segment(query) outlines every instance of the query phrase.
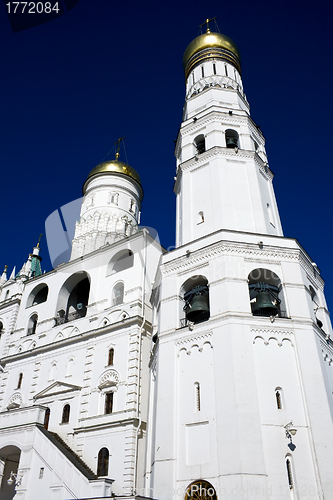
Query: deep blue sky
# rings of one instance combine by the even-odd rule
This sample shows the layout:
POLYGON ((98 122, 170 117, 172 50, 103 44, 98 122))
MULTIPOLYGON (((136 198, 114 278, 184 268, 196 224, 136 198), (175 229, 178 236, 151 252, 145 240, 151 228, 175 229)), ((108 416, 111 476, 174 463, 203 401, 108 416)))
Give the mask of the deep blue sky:
MULTIPOLYGON (((172 190, 175 171, 174 145, 182 115, 184 92, 182 56, 187 45, 198 33, 198 25, 208 17, 216 16, 220 30, 235 41, 241 52, 243 82, 253 118, 264 132, 270 167, 275 174, 274 185, 285 235, 297 238, 319 267, 326 282, 326 294, 329 305, 333 311, 332 224, 333 207, 331 138, 332 134, 332 8, 328 1, 244 1, 232 2, 173 1, 163 2, 143 1, 81 0, 75 8, 58 19, 32 29, 12 34, 3 3, 0 5, 1 55, 1 192, 0 196, 1 228, 0 265, 20 268, 37 241, 48 215, 61 206, 81 196, 81 188, 89 171, 103 159, 119 136, 124 136, 129 163, 140 173, 145 193, 141 222, 156 229, 165 248, 174 245, 175 223, 175 198, 172 190)), ((51 269, 45 239, 42 243, 43 269, 51 269)))

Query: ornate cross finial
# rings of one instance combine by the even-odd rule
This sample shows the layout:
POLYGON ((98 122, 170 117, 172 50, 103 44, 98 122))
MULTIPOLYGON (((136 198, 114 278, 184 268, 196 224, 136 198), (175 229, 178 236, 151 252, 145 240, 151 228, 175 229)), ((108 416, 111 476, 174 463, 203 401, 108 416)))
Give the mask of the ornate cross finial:
POLYGON ((116 146, 117 144, 117 151, 116 149, 115 159, 118 160, 119 156, 119 152, 121 144, 121 143, 124 139, 124 137, 119 138, 116 142, 115 145, 116 146))
POLYGON ((215 17, 209 19, 205 19, 207 20, 198 27, 202 28, 206 23, 207 27, 207 31, 205 32, 210 33, 209 25, 209 21, 210 22, 216 19, 216 15, 215 17))
POLYGON ((37 248, 39 248, 41 237, 42 239, 43 234, 41 233, 39 237, 38 243, 37 244, 37 248))

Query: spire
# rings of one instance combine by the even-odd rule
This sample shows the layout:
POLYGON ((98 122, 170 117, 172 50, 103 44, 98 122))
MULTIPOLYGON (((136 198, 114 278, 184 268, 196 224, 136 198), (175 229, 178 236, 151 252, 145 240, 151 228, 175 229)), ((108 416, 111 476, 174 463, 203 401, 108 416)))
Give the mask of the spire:
POLYGON ((0 279, 0 285, 3 285, 7 280, 7 270, 8 266, 6 265, 5 265, 2 275, 0 279))
POLYGON ((42 259, 39 255, 40 249, 40 240, 43 234, 41 234, 38 241, 37 245, 33 249, 33 253, 29 255, 28 259, 23 265, 20 271, 16 277, 19 278, 28 279, 32 277, 40 276, 42 274, 41 265, 40 263, 42 259))
POLYGON ((14 267, 11 274, 9 278, 9 281, 14 281, 15 279, 16 266, 14 266, 14 267))

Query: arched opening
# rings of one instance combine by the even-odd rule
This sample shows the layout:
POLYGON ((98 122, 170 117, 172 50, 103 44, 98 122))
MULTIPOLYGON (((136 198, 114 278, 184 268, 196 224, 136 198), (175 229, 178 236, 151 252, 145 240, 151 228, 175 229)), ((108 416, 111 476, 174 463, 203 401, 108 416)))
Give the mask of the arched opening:
POLYGON ((279 297, 281 290, 281 282, 278 276, 273 272, 267 269, 258 268, 253 270, 252 270, 248 277, 250 301, 252 313, 255 316, 264 316, 268 317, 277 315, 281 317, 281 297, 279 297))
POLYGON ((103 447, 99 452, 98 454, 97 475, 98 476, 106 476, 108 475, 109 461, 109 452, 107 448, 103 447))
POLYGON ((124 283, 122 282, 117 282, 113 288, 112 295, 112 306, 119 305, 123 303, 124 299, 124 283))
POLYGON ((26 307, 30 307, 34 305, 37 305, 46 301, 48 296, 48 291, 49 291, 48 287, 45 283, 41 283, 33 289, 28 298, 26 307))
POLYGON ((109 392, 105 394, 105 414, 111 414, 113 410, 113 392, 109 392))
POLYGON ((0 321, 0 336, 3 332, 3 328, 4 329, 2 321, 0 321))
POLYGON ((286 458, 286 463, 287 475, 289 488, 291 491, 294 487, 294 480, 292 467, 291 456, 288 455, 286 458))
POLYGON ((236 131, 231 129, 227 129, 225 132, 226 147, 229 148, 234 148, 239 147, 239 136, 237 132, 236 131))
POLYGON ((18 379, 17 389, 20 389, 22 384, 23 374, 24 373, 20 373, 18 379))
MULTIPOLYGON (((180 291, 180 295, 183 299, 185 303, 182 310, 185 312, 186 320, 185 324, 189 321, 195 323, 199 323, 208 320, 210 316, 209 293, 208 281, 204 276, 198 275, 190 278, 183 284, 180 291)), ((181 327, 184 322, 184 320, 181 320, 181 327)))
POLYGON ((21 450, 15 446, 9 445, 11 446, 6 446, 0 449, 0 478, 1 476, 0 496, 1 500, 12 500, 16 494, 16 488, 22 479, 22 475, 19 470, 19 466, 21 450))
POLYGON ((276 402, 277 409, 283 409, 282 392, 282 391, 281 387, 277 387, 275 390, 275 394, 276 402))
POLYGON ((108 357, 108 364, 109 366, 113 365, 114 361, 114 348, 110 348, 109 350, 108 357))
POLYGON ((122 250, 112 257, 107 267, 107 276, 130 268, 133 267, 134 263, 134 257, 133 252, 127 249, 123 249, 125 250, 122 250))
POLYGON ((62 424, 65 424, 69 422, 70 412, 70 405, 68 404, 66 404, 63 409, 62 418, 62 424))
POLYGON ((37 314, 33 314, 29 319, 28 323, 27 334, 28 335, 32 335, 36 333, 36 331, 38 320, 38 316, 37 314))
POLYGON ((186 490, 185 496, 185 500, 217 500, 217 497, 215 489, 212 484, 207 481, 203 480, 197 480, 190 484, 186 490))
POLYGON ((86 316, 90 290, 90 278, 86 272, 83 271, 76 273, 66 280, 59 293, 57 308, 56 324, 61 324, 81 318, 86 316))
POLYGON ((44 424, 43 424, 45 429, 48 430, 50 415, 50 408, 47 408, 45 412, 44 420, 44 424))
POLYGON ((194 141, 194 142, 196 149, 197 154, 201 154, 206 151, 205 140, 205 138, 203 134, 201 134, 195 138, 194 141))

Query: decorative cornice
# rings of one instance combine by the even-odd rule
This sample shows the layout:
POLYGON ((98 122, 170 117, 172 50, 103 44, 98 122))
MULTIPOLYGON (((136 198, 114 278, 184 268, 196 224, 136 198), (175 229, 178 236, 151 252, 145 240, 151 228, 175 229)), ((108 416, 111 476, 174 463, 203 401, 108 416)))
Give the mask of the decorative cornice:
POLYGON ((264 250, 259 249, 257 245, 253 244, 229 242, 227 241, 220 241, 207 247, 205 247, 193 252, 188 256, 179 257, 172 261, 162 264, 160 268, 162 276, 166 276, 173 273, 182 274, 189 272, 192 268, 207 262, 222 255, 235 254, 242 256, 252 255, 258 257, 258 259, 254 259, 255 262, 260 263, 262 259, 264 262, 267 258, 277 258, 279 263, 281 259, 294 260, 299 260, 299 250, 285 249, 277 249, 276 247, 266 246, 264 250))

